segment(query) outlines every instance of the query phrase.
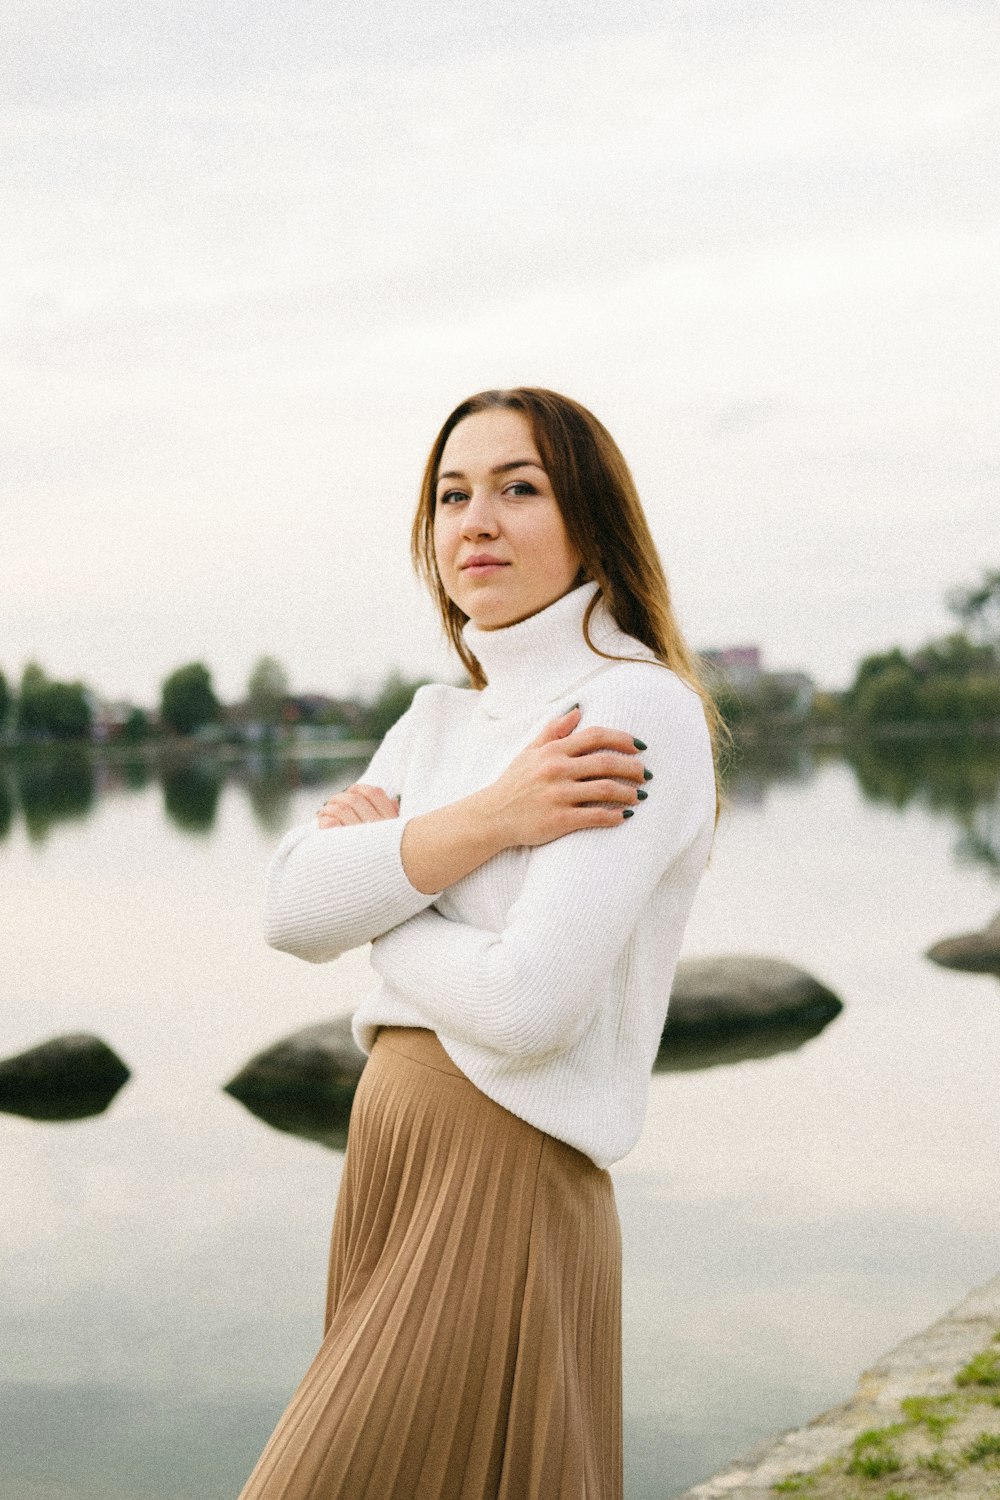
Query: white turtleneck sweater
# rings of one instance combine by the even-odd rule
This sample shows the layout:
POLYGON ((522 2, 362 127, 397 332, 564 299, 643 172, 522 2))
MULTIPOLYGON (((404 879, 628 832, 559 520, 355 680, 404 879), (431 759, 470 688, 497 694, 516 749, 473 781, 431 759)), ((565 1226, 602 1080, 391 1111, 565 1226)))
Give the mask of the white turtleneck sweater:
POLYGON ((701 699, 641 643, 621 632, 601 601, 591 617, 591 636, 604 652, 642 658, 637 662, 609 661, 589 650, 582 633, 583 612, 598 586, 589 581, 522 622, 489 632, 467 623, 463 638, 489 679, 483 692, 434 683, 419 689, 409 710, 390 730, 360 780, 400 796, 400 816, 372 823, 320 829, 316 820, 288 831, 276 849, 266 874, 265 931, 270 945, 318 964, 369 941, 378 982, 353 1016, 353 1035, 368 1054, 380 1024, 431 1028, 457 1066, 480 1090, 510 1111, 585 1153, 602 1169, 627 1154, 641 1133, 649 1086, 685 925, 713 841, 715 792, 711 747, 701 699), (492 783, 543 727, 578 701, 582 724, 622 729, 645 742, 648 797, 618 827, 581 829, 541 846, 505 850, 442 892, 426 895, 412 886, 401 864, 400 845, 407 819, 457 800, 492 783))

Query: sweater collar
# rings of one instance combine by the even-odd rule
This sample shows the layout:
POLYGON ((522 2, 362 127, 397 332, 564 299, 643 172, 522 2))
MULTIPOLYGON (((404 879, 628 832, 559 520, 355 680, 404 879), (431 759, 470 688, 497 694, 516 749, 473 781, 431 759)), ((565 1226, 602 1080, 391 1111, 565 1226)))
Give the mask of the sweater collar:
MULTIPOLYGON (((463 642, 481 665, 489 683, 480 696, 480 704, 489 717, 498 718, 525 711, 565 695, 579 681, 607 663, 589 647, 583 635, 583 614, 600 587, 593 579, 573 589, 543 609, 517 623, 494 630, 479 629, 470 619, 462 629, 463 642)), ((601 597, 590 618, 590 635, 595 645, 612 654, 652 657, 653 652, 621 631, 601 597)))

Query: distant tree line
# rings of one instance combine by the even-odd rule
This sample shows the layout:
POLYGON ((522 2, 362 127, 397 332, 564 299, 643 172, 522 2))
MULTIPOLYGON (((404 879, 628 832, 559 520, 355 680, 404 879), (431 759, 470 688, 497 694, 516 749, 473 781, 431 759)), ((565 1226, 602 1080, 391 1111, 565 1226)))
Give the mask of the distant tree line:
POLYGON ((189 662, 172 671, 161 683, 158 709, 153 713, 137 705, 114 705, 114 718, 81 681, 62 682, 51 679, 37 662, 28 662, 16 691, 0 669, 0 739, 26 744, 97 739, 133 744, 155 738, 196 737, 210 741, 269 743, 303 732, 377 742, 408 707, 423 679, 412 680, 392 671, 371 700, 354 697, 336 699, 323 694, 293 694, 284 667, 272 656, 262 656, 251 671, 242 701, 225 705, 215 691, 210 670, 203 662, 189 662))
POLYGON ((858 667, 852 684, 842 698, 843 716, 859 725, 948 724, 962 726, 1000 722, 1000 571, 990 569, 976 586, 952 590, 946 601, 962 628, 906 654, 900 647, 865 657, 858 667))
MULTIPOLYGON (((216 694, 209 669, 202 661, 180 665, 162 681, 158 709, 152 713, 137 705, 120 705, 114 722, 84 683, 51 680, 37 662, 28 662, 16 692, 0 669, 0 738, 25 743, 109 738, 127 744, 164 736, 267 744, 304 733, 377 742, 408 707, 421 681, 391 672, 371 700, 291 692, 285 668, 272 656, 264 655, 253 665, 242 701, 225 706, 216 694)), ((777 731, 814 724, 834 724, 861 729, 911 725, 947 725, 963 728, 1000 723, 1000 570, 987 570, 977 585, 952 590, 946 601, 961 628, 908 653, 899 647, 864 657, 845 693, 817 693, 805 709, 794 681, 804 674, 761 674, 751 690, 738 690, 721 674, 711 682, 723 714, 735 730, 777 731)))

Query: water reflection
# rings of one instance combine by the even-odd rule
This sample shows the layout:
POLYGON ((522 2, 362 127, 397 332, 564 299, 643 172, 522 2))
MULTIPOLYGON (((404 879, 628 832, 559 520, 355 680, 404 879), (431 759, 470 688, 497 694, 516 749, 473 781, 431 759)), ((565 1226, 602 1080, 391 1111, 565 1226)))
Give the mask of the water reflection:
POLYGON ((961 832, 955 851, 961 863, 985 864, 1000 873, 1000 741, 966 739, 946 740, 890 739, 860 742, 843 747, 844 759, 851 765, 863 795, 872 803, 885 803, 900 811, 915 804, 952 818, 961 832))
POLYGON ((215 821, 220 795, 225 778, 223 767, 216 761, 195 761, 169 766, 161 774, 165 811, 169 820, 182 830, 201 833, 211 831, 215 821))
POLYGON ((93 758, 86 748, 67 746, 18 758, 12 763, 7 779, 8 795, 21 812, 30 839, 34 842, 42 842, 55 824, 70 819, 79 819, 88 815, 94 807, 97 791, 93 758))
POLYGON ((234 1097, 255 1117, 275 1130, 311 1140, 330 1149, 341 1151, 346 1149, 348 1129, 354 1095, 336 1101, 323 1093, 249 1096, 241 1096, 231 1083, 224 1090, 234 1097))
POLYGON ((14 800, 10 777, 1 764, 0 766, 0 840, 6 838, 10 831, 14 816, 14 800))
MULTIPOLYGON (((176 752, 118 757, 90 747, 49 747, 0 759, 0 840, 9 835, 20 813, 32 841, 40 841, 61 821, 85 817, 103 794, 141 792, 153 782, 161 786, 166 819, 182 831, 199 836, 213 831, 224 786, 237 785, 246 795, 257 825, 272 835, 287 825, 292 795, 301 788, 349 784, 365 762, 321 752, 304 757, 275 755, 263 752, 197 751, 178 758, 176 752)), ((777 741, 764 745, 741 745, 731 754, 725 775, 727 797, 734 806, 759 806, 776 786, 808 783, 823 766, 838 760, 850 767, 866 800, 902 810, 915 803, 952 820, 958 832, 955 854, 960 863, 984 865, 1000 873, 1000 741, 963 739, 885 739, 812 747, 800 741, 777 741)))
POLYGON ((762 1059, 795 1050, 821 1033, 840 1012, 840 1006, 824 1014, 816 1012, 792 1019, 787 1018, 767 1024, 743 1025, 715 1035, 672 1028, 669 1019, 653 1068, 654 1073, 700 1070, 762 1059))

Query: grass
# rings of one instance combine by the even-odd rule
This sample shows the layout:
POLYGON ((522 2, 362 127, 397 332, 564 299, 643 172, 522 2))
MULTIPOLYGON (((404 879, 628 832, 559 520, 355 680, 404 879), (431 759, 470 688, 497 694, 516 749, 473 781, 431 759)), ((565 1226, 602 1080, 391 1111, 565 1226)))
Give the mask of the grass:
POLYGON ((901 1402, 901 1408, 909 1422, 925 1427, 932 1438, 940 1439, 957 1418, 950 1409, 950 1397, 908 1397, 901 1402))
POLYGON ((956 1470, 956 1466, 952 1459, 939 1447, 927 1455, 918 1455, 917 1464, 923 1469, 941 1478, 951 1478, 956 1470))
POLYGON ((1000 1349, 995 1349, 991 1346, 977 1355, 964 1366, 955 1377, 956 1383, 960 1388, 972 1385, 986 1387, 1000 1387, 1000 1349))
POLYGON ((963 1457, 970 1463, 982 1462, 990 1458, 1000 1458, 1000 1434, 983 1432, 964 1450, 963 1457))
POLYGON ((901 1421, 859 1433, 844 1456, 826 1461, 815 1470, 794 1472, 772 1486, 774 1494, 801 1495, 804 1500, 930 1500, 931 1495, 974 1494, 982 1500, 1000 1500, 1000 1479, 983 1471, 1000 1469, 1000 1432, 977 1430, 989 1411, 1000 1407, 1000 1338, 998 1334, 989 1347, 976 1355, 957 1373, 951 1393, 938 1396, 911 1396, 900 1401, 901 1421))
POLYGON ((848 1473, 872 1479, 900 1471, 903 1467, 901 1458, 892 1442, 905 1428, 905 1424, 896 1424, 882 1428, 867 1430, 859 1435, 852 1444, 851 1457, 847 1467, 848 1473))

